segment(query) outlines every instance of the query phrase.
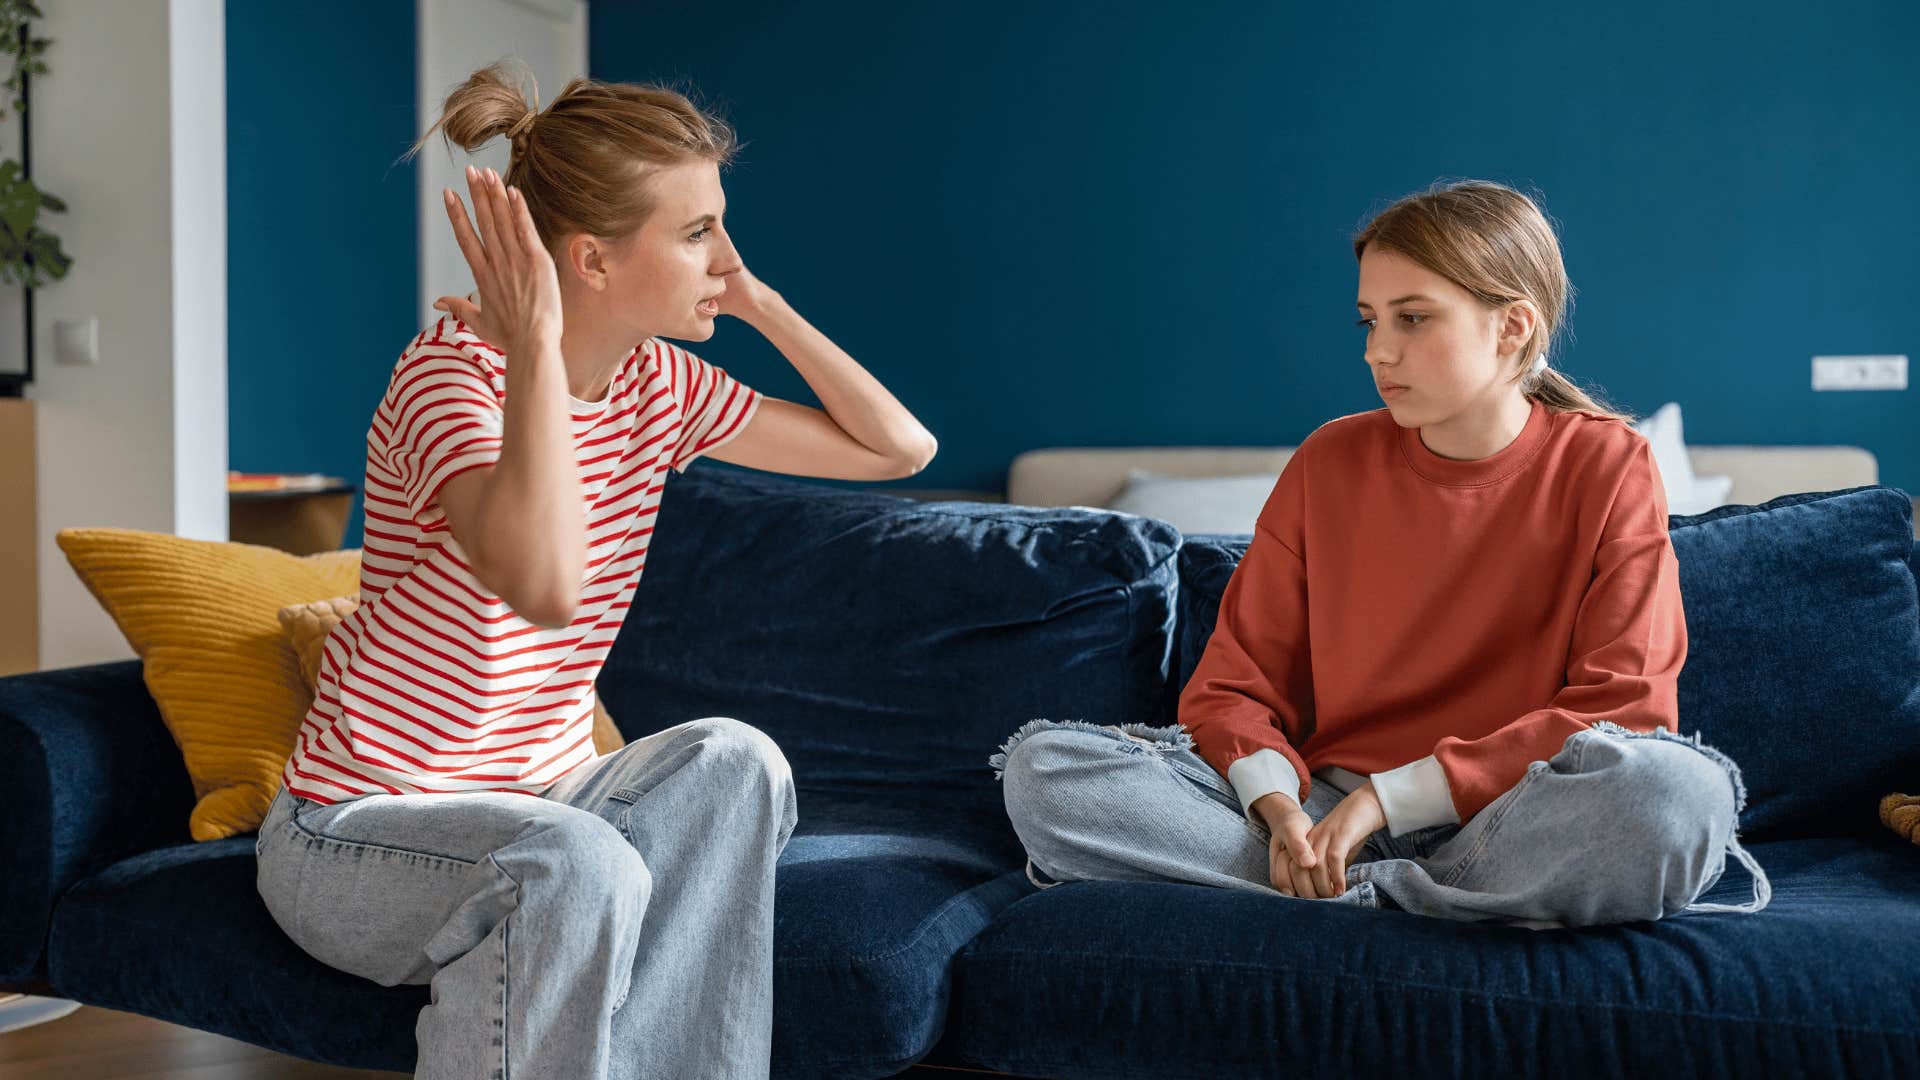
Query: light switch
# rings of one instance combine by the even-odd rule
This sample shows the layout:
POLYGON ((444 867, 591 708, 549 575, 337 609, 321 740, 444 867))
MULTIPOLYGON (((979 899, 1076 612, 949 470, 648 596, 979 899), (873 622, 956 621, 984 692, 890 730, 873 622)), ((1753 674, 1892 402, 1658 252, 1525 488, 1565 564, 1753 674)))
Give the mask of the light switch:
POLYGON ((97 318, 90 317, 85 319, 56 319, 54 323, 55 359, 60 364, 93 365, 98 363, 98 331, 97 318))
POLYGON ((1905 390, 1907 386, 1907 357, 1903 355, 1865 355, 1861 356, 1813 356, 1812 385, 1813 390, 1905 390))

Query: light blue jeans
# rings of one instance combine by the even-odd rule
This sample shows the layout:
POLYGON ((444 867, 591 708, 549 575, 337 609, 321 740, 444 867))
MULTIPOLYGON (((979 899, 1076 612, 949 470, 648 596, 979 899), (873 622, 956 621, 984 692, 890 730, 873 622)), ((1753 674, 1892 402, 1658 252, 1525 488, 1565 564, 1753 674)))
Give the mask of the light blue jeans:
POLYGON ((478 1078, 766 1077, 771 1054, 773 870, 797 820, 794 787, 787 762, 770 737, 730 718, 708 718, 662 731, 574 769, 544 794, 373 795, 330 806, 279 792, 258 835, 258 889, 274 919, 297 945, 323 963, 384 985, 431 983, 431 1003, 418 1015, 418 1078, 478 1078))
MULTIPOLYGON (((1497 920, 1537 928, 1647 921, 1688 911, 1756 912, 1767 905, 1771 888, 1761 867, 1736 841, 1737 814, 1746 797, 1736 764, 1714 749, 1663 730, 1646 735, 1604 722, 1572 735, 1551 760, 1534 762, 1516 785, 1462 825, 1439 825, 1393 837, 1383 828, 1372 835, 1347 869, 1345 893, 1324 901, 1399 909, 1458 921, 1497 920), (1721 878, 1730 853, 1745 867, 1753 881, 1753 900, 1743 904, 1704 904, 1696 899, 1721 878)), ((1286 898, 1269 884, 1269 829, 1244 815, 1230 783, 1195 753, 1183 728, 1039 720, 1023 726, 989 762, 1003 782, 1006 809, 1029 856, 1028 875, 1040 887, 1087 879, 1173 881, 1252 890, 1286 898)), ((1323 769, 1302 808, 1317 823, 1338 805, 1345 793, 1323 769)))

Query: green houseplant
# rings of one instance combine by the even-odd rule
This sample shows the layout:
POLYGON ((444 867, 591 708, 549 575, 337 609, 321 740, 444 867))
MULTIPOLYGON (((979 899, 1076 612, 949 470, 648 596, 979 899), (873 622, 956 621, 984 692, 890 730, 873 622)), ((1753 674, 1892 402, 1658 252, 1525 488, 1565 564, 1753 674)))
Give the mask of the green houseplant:
MULTIPOLYGON (((35 288, 65 276, 72 261, 61 249, 59 238, 40 225, 41 210, 61 212, 67 208, 61 199, 35 187, 21 161, 0 160, 0 281, 35 288)), ((52 42, 32 35, 28 20, 44 17, 33 0, 0 0, 0 50, 12 56, 12 69, 4 83, 14 113, 20 114, 25 125, 28 78, 48 71, 41 57, 52 42)), ((23 127, 23 157, 27 141, 23 127)))

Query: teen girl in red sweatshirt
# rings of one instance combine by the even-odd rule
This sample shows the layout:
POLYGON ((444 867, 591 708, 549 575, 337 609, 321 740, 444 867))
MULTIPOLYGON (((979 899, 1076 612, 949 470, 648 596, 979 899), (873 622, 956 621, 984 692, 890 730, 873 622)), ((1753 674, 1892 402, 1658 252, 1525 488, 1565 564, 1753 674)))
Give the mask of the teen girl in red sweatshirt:
POLYGON ((995 758, 1011 819, 1029 854, 1029 876, 1042 887, 1077 878, 1185 881, 1403 909, 1452 919, 1503 919, 1541 927, 1647 920, 1690 910, 1758 911, 1770 897, 1765 876, 1734 835, 1744 794, 1736 766, 1721 753, 1679 735, 1676 683, 1688 642, 1663 487, 1646 438, 1547 364, 1548 343, 1563 321, 1569 287, 1554 231, 1532 199, 1503 185, 1465 181, 1407 197, 1380 214, 1354 239, 1365 365, 1386 407, 1325 422, 1298 446, 1264 505, 1171 729, 1038 720, 1020 729, 995 758), (1731 853, 1754 878, 1752 903, 1702 906, 1696 898, 1721 877, 1731 853))

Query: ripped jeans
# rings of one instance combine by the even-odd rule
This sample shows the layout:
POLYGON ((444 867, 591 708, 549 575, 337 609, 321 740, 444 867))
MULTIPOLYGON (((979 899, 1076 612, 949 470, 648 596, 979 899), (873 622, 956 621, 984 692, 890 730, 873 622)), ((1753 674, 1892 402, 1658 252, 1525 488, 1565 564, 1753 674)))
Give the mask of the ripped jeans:
MULTIPOLYGON (((1550 760, 1533 762, 1517 784, 1463 824, 1438 825, 1394 837, 1384 828, 1371 835, 1346 871, 1346 892, 1327 900, 1466 921, 1497 920, 1536 928, 1648 921, 1685 912, 1757 912, 1768 904, 1771 887, 1760 865, 1737 841, 1737 816, 1746 796, 1736 764, 1711 747, 1664 730, 1644 734, 1605 721, 1571 736, 1550 760), (1724 874, 1730 853, 1752 878, 1753 899, 1740 905, 1697 902, 1724 874)), ((1269 885, 1269 830, 1244 814, 1229 782, 1196 754, 1182 727, 1103 726, 1081 721, 1034 720, 1017 731, 989 761, 1003 784, 1006 809, 1028 855, 1028 877, 1043 888, 1073 880, 1172 881, 1280 893, 1269 885)), ((1340 772, 1318 771, 1303 809, 1317 823, 1346 796, 1340 772)))

